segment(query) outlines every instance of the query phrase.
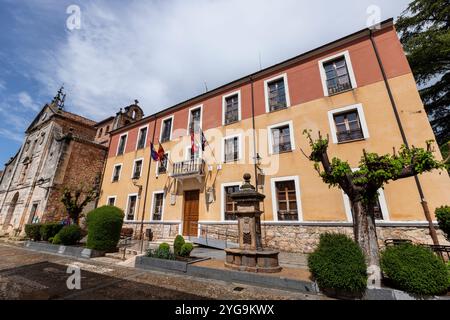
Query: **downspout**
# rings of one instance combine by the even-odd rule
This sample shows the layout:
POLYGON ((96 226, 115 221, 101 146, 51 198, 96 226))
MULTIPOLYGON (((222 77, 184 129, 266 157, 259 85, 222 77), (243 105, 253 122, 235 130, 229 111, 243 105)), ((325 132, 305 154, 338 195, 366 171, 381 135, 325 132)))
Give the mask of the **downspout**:
POLYGON ((258 168, 257 163, 259 156, 258 151, 257 153, 256 138, 255 115, 254 96, 254 83, 253 78, 254 77, 250 76, 251 88, 251 95, 252 115, 252 121, 253 137, 254 167, 255 180, 255 184, 256 190, 258 187, 258 168))
MULTIPOLYGON (((146 180, 145 185, 145 190, 143 206, 143 211, 141 221, 140 235, 141 245, 141 254, 143 250, 143 228, 146 209, 147 197, 148 192, 148 187, 151 169, 152 160, 151 151, 150 149, 150 154, 148 168, 146 180)), ((151 143, 150 147, 151 149, 151 144, 154 143, 155 133, 156 131, 157 117, 155 114, 154 119, 154 125, 151 143)))
MULTIPOLYGON (((379 52, 374 39, 373 30, 370 30, 370 39, 380 68, 389 97, 395 116, 402 138, 404 144, 409 150, 409 145, 407 139, 398 111, 392 92, 379 52)), ((439 245, 439 241, 437 235, 431 216, 429 208, 419 179, 417 175, 414 175, 415 182, 419 193, 424 214, 428 222, 429 226, 430 235, 433 241, 434 245, 439 245)))

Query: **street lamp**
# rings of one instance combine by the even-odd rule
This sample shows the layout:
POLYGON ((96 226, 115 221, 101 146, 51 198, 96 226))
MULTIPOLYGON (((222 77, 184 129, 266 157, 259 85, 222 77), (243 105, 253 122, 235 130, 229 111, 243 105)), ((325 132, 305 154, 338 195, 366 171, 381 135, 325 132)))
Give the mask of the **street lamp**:
MULTIPOLYGON (((140 205, 141 201, 141 196, 143 188, 143 186, 138 184, 139 178, 137 177, 133 177, 132 181, 134 186, 138 188, 138 203, 137 212, 139 212, 140 205)), ((139 237, 140 242, 141 240, 141 246, 140 244, 141 250, 141 254, 143 251, 143 241, 144 243, 143 230, 144 220, 145 212, 142 213, 140 232, 139 237)))

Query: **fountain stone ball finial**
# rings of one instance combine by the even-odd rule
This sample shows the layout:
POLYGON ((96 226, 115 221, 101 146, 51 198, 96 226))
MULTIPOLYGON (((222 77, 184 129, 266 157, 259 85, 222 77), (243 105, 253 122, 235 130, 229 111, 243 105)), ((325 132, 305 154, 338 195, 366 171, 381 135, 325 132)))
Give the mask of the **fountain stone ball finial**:
POLYGON ((255 190, 255 187, 251 185, 251 181, 250 183, 251 178, 251 174, 247 173, 246 172, 243 176, 244 182, 242 186, 241 185, 241 190, 255 190))

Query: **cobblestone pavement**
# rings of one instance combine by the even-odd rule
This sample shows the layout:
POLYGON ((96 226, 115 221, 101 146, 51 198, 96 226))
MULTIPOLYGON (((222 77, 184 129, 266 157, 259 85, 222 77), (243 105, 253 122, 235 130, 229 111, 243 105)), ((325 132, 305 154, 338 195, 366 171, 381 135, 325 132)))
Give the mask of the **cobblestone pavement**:
POLYGON ((223 282, 153 271, 144 271, 99 260, 76 259, 36 252, 12 245, 0 244, 0 299, 94 299, 98 300, 111 299, 191 299, 195 300, 206 299, 222 299, 229 300, 233 299, 270 300, 306 300, 327 299, 322 296, 308 295, 301 293, 271 289, 234 283, 223 282), (69 276, 67 269, 69 265, 81 268, 81 290, 68 290, 66 283, 69 276))

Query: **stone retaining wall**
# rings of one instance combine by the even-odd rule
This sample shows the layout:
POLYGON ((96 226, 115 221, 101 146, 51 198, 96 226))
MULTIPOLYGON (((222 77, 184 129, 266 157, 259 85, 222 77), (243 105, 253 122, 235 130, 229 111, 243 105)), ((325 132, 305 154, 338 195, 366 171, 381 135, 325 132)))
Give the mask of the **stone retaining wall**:
MULTIPOLYGON (((262 240, 264 245, 268 247, 287 252, 310 253, 315 249, 319 241, 320 234, 328 232, 343 233, 353 238, 353 228, 350 226, 297 225, 278 225, 264 224, 262 227, 262 240)), ((377 229, 380 247, 384 245, 384 240, 393 238, 398 239, 407 239, 411 240, 415 243, 432 244, 432 240, 427 226, 378 226, 377 229)), ((225 240, 237 243, 237 225, 208 225, 208 239, 214 239, 225 240)), ((439 239, 441 245, 450 245, 446 240, 441 230, 437 230, 439 239)), ((201 238, 206 238, 206 226, 201 227, 201 238)))
MULTIPOLYGON (((146 229, 151 229, 153 233, 153 240, 166 239, 174 238, 178 235, 179 229, 179 224, 173 224, 151 223, 144 223, 143 227, 144 237, 145 235, 146 229)), ((130 228, 134 229, 133 236, 134 239, 139 239, 141 228, 141 223, 124 223, 123 228, 130 228)))

